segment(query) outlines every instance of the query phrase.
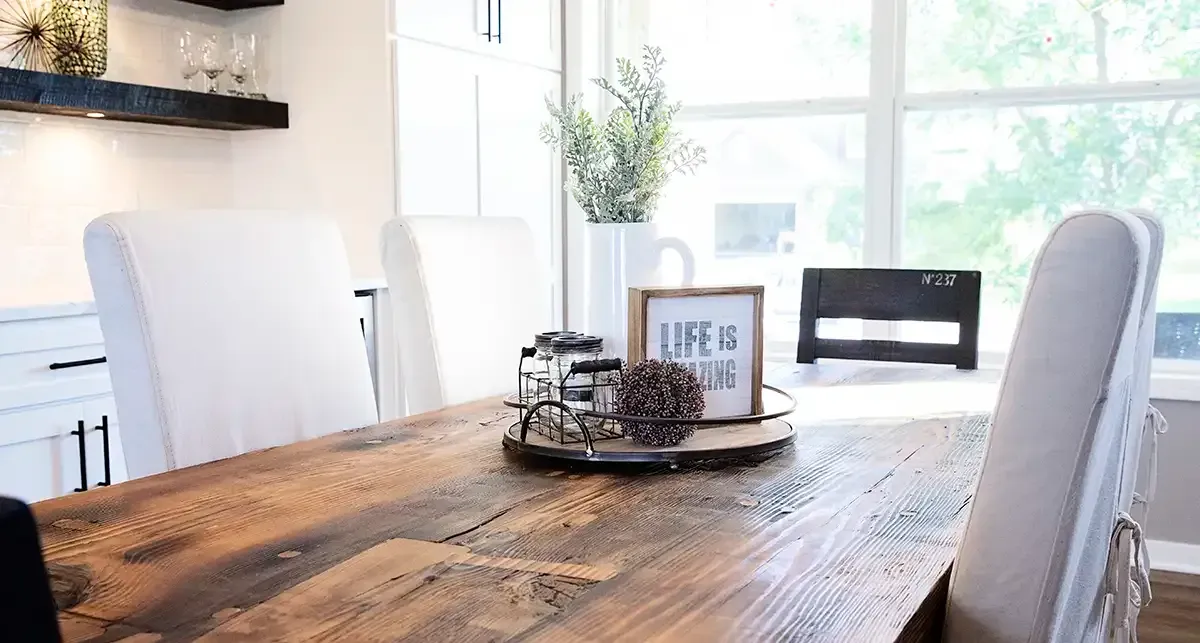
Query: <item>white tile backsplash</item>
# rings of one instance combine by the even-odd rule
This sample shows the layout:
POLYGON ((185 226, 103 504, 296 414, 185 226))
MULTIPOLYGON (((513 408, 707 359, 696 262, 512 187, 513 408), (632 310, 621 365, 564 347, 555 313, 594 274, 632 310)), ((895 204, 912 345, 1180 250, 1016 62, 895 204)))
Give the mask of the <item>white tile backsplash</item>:
MULTIPOLYGON (((82 232, 88 221, 105 212, 133 209, 172 209, 231 207, 237 202, 233 190, 231 134, 224 132, 46 116, 0 111, 0 307, 28 305, 91 299, 91 293, 82 251, 82 232)), ((183 28, 198 33, 227 30, 230 17, 224 12, 167 0, 110 0, 108 80, 183 88, 175 63, 175 34, 183 28)))
POLYGON ((182 28, 195 33, 245 31, 263 36, 265 89, 273 100, 291 101, 291 129, 235 133, 0 112, 0 308, 89 300, 91 295, 82 249, 82 233, 87 221, 108 211, 129 209, 272 208, 317 211, 333 215, 341 224, 355 278, 379 278, 378 230, 395 211, 395 149, 388 33, 390 0, 288 0, 287 6, 224 12, 170 0, 110 0, 108 80, 182 88, 174 36, 182 28), (354 108, 347 111, 347 96, 354 97, 354 108))

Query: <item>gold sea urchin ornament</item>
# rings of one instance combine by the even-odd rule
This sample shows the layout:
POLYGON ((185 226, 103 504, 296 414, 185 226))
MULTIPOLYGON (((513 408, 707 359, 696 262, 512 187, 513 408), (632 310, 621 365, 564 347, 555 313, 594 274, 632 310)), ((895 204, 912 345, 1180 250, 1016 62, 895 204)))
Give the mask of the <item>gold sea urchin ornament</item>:
POLYGON ((57 71, 55 63, 58 52, 55 42, 54 13, 50 4, 39 0, 4 0, 0 7, 0 61, 6 66, 33 71, 52 72, 57 71))

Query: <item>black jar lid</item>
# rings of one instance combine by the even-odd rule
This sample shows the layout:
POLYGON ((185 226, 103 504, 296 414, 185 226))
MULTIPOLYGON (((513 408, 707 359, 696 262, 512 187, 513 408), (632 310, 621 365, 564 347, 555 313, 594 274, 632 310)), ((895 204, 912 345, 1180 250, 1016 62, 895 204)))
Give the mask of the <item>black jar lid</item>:
POLYGON ((579 332, 567 330, 563 330, 559 331, 551 331, 535 334, 535 346, 549 346, 554 339, 560 337, 577 336, 581 334, 579 332))
POLYGON ((603 346, 603 338, 586 335, 573 334, 573 335, 555 337, 551 342, 551 349, 556 354, 566 354, 580 352, 599 352, 603 346))

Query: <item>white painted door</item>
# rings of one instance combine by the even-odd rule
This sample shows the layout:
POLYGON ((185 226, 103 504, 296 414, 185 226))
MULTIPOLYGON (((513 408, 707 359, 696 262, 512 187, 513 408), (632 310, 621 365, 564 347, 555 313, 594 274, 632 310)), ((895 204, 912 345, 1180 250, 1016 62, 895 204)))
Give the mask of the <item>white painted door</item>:
POLYGON ((113 397, 95 398, 0 412, 0 495, 15 497, 29 503, 73 493, 83 488, 83 472, 80 465, 80 444, 77 432, 81 422, 84 429, 87 489, 96 489, 99 483, 108 480, 115 484, 128 480, 113 397), (103 432, 98 429, 104 417, 108 417, 109 435, 109 478, 105 473, 103 432))
POLYGON ((396 0, 396 33, 429 42, 464 48, 473 48, 487 42, 487 18, 488 0, 396 0))
POLYGON ((397 42, 398 72, 397 90, 399 211, 401 215, 509 216, 525 218, 537 238, 538 247, 553 282, 552 303, 547 313, 547 328, 561 326, 561 287, 562 243, 561 207, 563 202, 560 155, 540 140, 539 127, 549 119, 545 99, 561 103, 561 77, 560 73, 491 57, 401 39, 397 42))
POLYGON ((545 104, 546 98, 559 103, 561 83, 560 74, 522 65, 492 62, 480 77, 479 140, 481 214, 485 216, 510 216, 524 218, 535 234, 542 261, 553 280, 552 305, 546 316, 547 328, 558 327, 559 317, 555 311, 561 311, 561 278, 554 266, 561 266, 561 207, 563 199, 559 154, 540 140, 538 127, 549 118, 545 104))
POLYGON ((67 403, 0 412, 0 495, 15 497, 26 502, 34 502, 71 493, 80 485, 79 450, 77 437, 70 434, 84 418, 83 403, 75 401, 67 403))
POLYGON ((494 55, 552 70, 561 70, 561 12, 562 0, 490 0, 493 4, 493 15, 496 19, 499 37, 492 40, 486 47, 494 55))
POLYGON ((109 396, 85 401, 83 404, 86 427, 87 461, 89 489, 95 488, 102 482, 109 482, 114 485, 128 480, 114 398, 109 396), (106 424, 108 428, 108 469, 105 468, 105 446, 104 431, 100 428, 106 424))
POLYGON ((478 168, 478 93, 479 57, 444 47, 401 39, 396 43, 397 61, 397 97, 398 175, 400 213, 404 215, 444 215, 473 216, 479 213, 478 168))

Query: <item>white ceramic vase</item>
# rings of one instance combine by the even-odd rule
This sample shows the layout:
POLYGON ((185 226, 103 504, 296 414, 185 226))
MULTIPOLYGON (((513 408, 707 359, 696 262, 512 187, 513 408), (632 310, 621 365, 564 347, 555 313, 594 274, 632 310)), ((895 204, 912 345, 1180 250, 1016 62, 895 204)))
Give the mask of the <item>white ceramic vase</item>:
POLYGON ((683 265, 683 287, 692 285, 695 273, 695 258, 687 244, 678 238, 661 236, 655 222, 614 224, 587 224, 586 242, 587 306, 587 333, 603 338, 606 350, 622 360, 627 358, 628 298, 628 287, 664 286, 661 270, 663 252, 673 250, 681 256, 683 265))

